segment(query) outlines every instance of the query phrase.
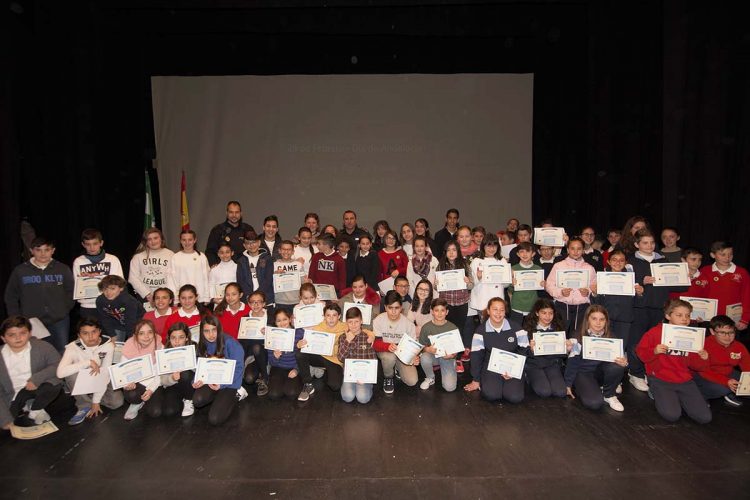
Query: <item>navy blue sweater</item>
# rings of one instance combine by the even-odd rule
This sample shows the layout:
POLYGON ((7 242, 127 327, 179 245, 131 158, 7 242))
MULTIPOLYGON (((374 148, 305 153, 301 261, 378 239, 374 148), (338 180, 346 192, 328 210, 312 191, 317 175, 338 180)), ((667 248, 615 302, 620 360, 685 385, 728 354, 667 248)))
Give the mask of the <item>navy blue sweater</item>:
POLYGON ((517 323, 513 322, 506 318, 507 323, 505 324, 503 329, 499 332, 494 331, 488 332, 486 330, 487 321, 481 323, 476 329, 472 340, 471 355, 471 374, 473 380, 479 382, 481 378, 481 374, 487 372, 490 357, 491 349, 495 348, 518 354, 527 355, 529 350, 528 347, 522 347, 518 346, 516 334, 521 328, 517 323))
MULTIPOLYGON (((528 348, 528 352, 525 367, 530 368, 543 369, 555 366, 562 366, 562 361, 567 355, 553 355, 535 356, 532 349, 528 348)), ((547 332, 556 331, 551 326, 545 329, 536 328, 531 332, 529 332, 529 340, 532 340, 533 336, 533 332, 547 332)), ((556 330, 560 332, 565 330, 556 330)))
POLYGON ((647 308, 662 309, 669 298, 669 294, 673 292, 683 292, 688 290, 688 287, 683 287, 665 286, 655 287, 652 285, 647 285, 643 283, 643 278, 651 275, 650 263, 666 263, 667 261, 661 254, 654 253, 654 259, 650 262, 640 258, 634 253, 628 257, 628 263, 632 268, 635 275, 635 282, 644 286, 644 293, 640 300, 634 303, 634 308, 647 308))
MULTIPOLYGON (((273 284, 273 260, 268 252, 261 249, 257 263, 256 271, 259 288, 266 296, 266 303, 270 304, 274 303, 275 299, 273 284)), ((247 257, 244 253, 242 257, 238 262, 237 273, 237 281, 241 286, 245 301, 249 300, 251 293, 255 291, 252 278, 249 261, 247 257)))

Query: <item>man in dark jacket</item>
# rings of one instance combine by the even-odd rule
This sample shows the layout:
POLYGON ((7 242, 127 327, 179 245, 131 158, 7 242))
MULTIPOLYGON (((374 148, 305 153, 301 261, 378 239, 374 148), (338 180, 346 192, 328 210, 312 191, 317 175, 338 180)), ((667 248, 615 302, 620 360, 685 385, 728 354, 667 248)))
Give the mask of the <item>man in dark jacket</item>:
POLYGON ((237 201, 231 201, 227 204, 226 213, 226 220, 212 228, 206 243, 206 247, 205 252, 210 266, 218 264, 220 260, 217 254, 219 246, 223 241, 229 243, 234 253, 233 259, 238 262, 244 249, 243 244, 244 234, 248 231, 254 231, 252 226, 243 222, 242 217, 241 204, 237 201))

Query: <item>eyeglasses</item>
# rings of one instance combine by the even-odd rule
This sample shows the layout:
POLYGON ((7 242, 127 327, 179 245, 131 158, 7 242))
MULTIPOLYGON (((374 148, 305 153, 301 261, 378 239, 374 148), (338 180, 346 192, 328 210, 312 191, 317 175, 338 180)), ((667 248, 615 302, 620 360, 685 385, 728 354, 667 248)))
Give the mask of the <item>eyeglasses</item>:
POLYGON ((716 334, 718 334, 726 336, 731 336, 736 335, 736 331, 733 329, 729 330, 714 330, 716 334))

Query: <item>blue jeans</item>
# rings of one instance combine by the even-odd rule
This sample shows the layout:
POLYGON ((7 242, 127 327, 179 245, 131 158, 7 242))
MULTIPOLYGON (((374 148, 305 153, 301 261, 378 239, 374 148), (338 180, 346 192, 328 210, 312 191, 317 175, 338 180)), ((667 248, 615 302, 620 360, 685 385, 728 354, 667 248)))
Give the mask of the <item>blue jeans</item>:
POLYGON ((344 382, 341 387, 340 391, 342 400, 348 403, 352 402, 355 398, 359 403, 364 404, 369 402, 373 393, 373 384, 366 383, 362 384, 358 384, 353 382, 344 382))
MULTIPOLYGON (((698 387, 701 393, 706 400, 717 399, 733 393, 731 389, 726 385, 721 385, 710 381, 702 377, 697 373, 693 375, 693 379, 698 387)), ((740 372, 734 369, 730 377, 736 380, 740 380, 740 372)))
POLYGON ((53 324, 44 323, 44 325, 48 330, 51 336, 45 339, 49 342, 60 352, 64 351, 65 347, 69 341, 70 325, 70 319, 68 315, 66 317, 53 324))
MULTIPOLYGON (((456 389, 457 383, 456 364, 454 359, 437 358, 440 366, 442 388, 448 392, 452 392, 456 389)), ((427 379, 434 379, 433 363, 436 358, 432 353, 422 352, 420 356, 420 363, 427 379)))

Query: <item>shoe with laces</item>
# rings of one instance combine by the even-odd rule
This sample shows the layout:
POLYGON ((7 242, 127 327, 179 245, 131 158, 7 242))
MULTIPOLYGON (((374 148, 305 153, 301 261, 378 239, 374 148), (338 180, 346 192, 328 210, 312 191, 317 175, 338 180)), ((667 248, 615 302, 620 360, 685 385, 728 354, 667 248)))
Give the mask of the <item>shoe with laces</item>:
POLYGON ((144 405, 144 403, 137 404, 131 404, 125 413, 124 418, 127 421, 133 420, 137 417, 140 410, 144 405))
POLYGON ((311 395, 316 391, 312 383, 305 383, 297 399, 302 402, 309 400, 311 395))
POLYGON ((183 400, 183 409, 181 415, 182 417, 186 417, 191 416, 194 414, 195 410, 194 405, 192 400, 184 399, 183 400))
POLYGON ((421 382, 420 387, 421 390, 426 390, 430 388, 431 386, 435 384, 435 379, 433 378, 426 378, 421 382))
POLYGON ((394 391, 394 379, 392 378, 385 378, 383 382, 383 391, 387 394, 392 394, 394 391))
POLYGON ((643 392, 647 392, 649 390, 649 386, 644 378, 638 377, 629 374, 629 381, 632 386, 636 389, 643 392))
POLYGON ((469 349, 465 349, 465 350, 461 356, 460 361, 463 362, 470 362, 470 351, 469 349))
POLYGON ((743 405, 743 402, 739 400, 735 394, 729 394, 724 397, 724 401, 729 405, 735 407, 739 407, 743 405))
POLYGON ((456 364, 456 372, 457 374, 461 374, 464 373, 464 367, 462 362, 461 361, 457 361, 456 364))
POLYGON ((622 412, 624 411, 624 407, 616 396, 613 396, 608 398, 606 397, 605 396, 604 401, 608 404, 611 409, 618 412, 622 412))
POLYGON ((238 402, 243 400, 248 397, 248 393, 246 389, 244 387, 240 386, 240 387, 237 391, 237 396, 238 402))
POLYGON ((267 395, 269 391, 268 385, 266 383, 263 379, 257 379, 256 383, 257 387, 257 396, 261 397, 267 395))
POLYGON ((68 426, 73 426, 81 424, 85 420, 86 416, 90 410, 90 407, 86 407, 77 411, 77 412, 68 422, 68 426))

